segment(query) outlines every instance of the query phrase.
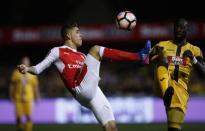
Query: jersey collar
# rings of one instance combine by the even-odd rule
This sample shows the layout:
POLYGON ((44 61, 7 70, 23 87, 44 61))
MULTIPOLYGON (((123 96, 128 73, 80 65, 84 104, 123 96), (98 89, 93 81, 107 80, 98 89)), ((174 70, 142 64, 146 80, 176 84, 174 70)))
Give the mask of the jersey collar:
POLYGON ((73 52, 77 52, 77 50, 70 47, 66 45, 62 46, 66 48, 67 48, 73 51, 73 52))

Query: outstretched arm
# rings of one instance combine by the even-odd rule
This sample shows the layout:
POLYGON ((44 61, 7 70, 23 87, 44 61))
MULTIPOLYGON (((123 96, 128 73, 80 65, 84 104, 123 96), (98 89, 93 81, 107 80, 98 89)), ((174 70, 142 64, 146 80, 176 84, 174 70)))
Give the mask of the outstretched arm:
POLYGON ((197 59, 193 61, 197 62, 195 63, 195 67, 198 68, 196 69, 203 73, 204 76, 205 74, 205 62, 204 62, 202 57, 197 57, 193 59, 197 59))
POLYGON ((57 48, 53 48, 46 57, 45 59, 35 66, 31 66, 29 67, 23 64, 17 66, 18 70, 22 73, 24 74, 28 72, 29 73, 36 75, 39 74, 44 70, 49 67, 52 63, 58 59, 59 52, 57 48))
POLYGON ((38 74, 36 70, 33 66, 29 67, 25 66, 27 65, 21 64, 17 66, 18 70, 22 73, 24 74, 28 72, 29 73, 36 75, 38 74))

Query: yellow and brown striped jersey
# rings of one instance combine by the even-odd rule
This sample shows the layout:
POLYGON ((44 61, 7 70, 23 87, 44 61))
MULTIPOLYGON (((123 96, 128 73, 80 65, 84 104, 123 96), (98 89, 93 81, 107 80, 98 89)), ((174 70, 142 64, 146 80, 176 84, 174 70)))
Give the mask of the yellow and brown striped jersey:
POLYGON ((28 101, 32 101, 34 97, 34 91, 36 87, 37 89, 38 84, 38 80, 36 76, 28 73, 24 74, 21 74, 18 70, 14 70, 13 75, 12 73, 11 79, 12 83, 14 83, 15 88, 14 92, 15 96, 13 97, 15 97, 15 101, 21 101, 23 99, 28 102, 28 101))
POLYGON ((193 66, 192 60, 186 57, 183 57, 183 55, 186 50, 190 50, 195 57, 203 57, 202 53, 199 47, 193 45, 188 42, 185 44, 181 46, 176 45, 173 41, 169 40, 167 41, 162 41, 155 45, 152 50, 151 54, 152 54, 151 60, 153 60, 158 57, 158 52, 156 52, 155 47, 158 46, 163 48, 163 53, 162 51, 163 58, 165 58, 167 60, 168 64, 168 69, 170 77, 174 80, 180 84, 186 89, 187 89, 187 85, 189 81, 190 74, 192 70, 192 64, 193 66))

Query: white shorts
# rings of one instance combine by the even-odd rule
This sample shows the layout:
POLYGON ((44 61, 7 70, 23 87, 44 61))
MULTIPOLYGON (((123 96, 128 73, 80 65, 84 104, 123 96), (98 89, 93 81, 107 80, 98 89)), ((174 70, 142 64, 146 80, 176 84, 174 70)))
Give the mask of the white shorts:
POLYGON ((114 117, 112 109, 110 104, 102 92, 98 85, 100 79, 99 75, 100 65, 100 61, 97 60, 92 56, 88 54, 86 58, 85 63, 86 64, 88 69, 86 74, 79 86, 74 88, 76 93, 76 98, 81 104, 82 105, 92 110, 98 121, 103 125, 105 125, 108 121, 115 120, 114 117))
POLYGON ((99 122, 100 124, 104 125, 108 122, 116 119, 114 117, 113 111, 110 104, 105 96, 99 87, 97 87, 96 95, 95 96, 90 102, 88 106, 88 108, 92 110, 95 116, 99 122))

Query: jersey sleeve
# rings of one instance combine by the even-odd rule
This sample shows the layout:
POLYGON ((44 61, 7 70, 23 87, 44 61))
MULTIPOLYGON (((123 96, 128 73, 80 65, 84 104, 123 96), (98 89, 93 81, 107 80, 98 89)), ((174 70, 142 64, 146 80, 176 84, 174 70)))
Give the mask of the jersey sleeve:
POLYGON ((200 57, 203 58, 203 55, 201 49, 199 47, 195 46, 193 51, 193 55, 196 57, 200 57))
POLYGON ((35 69, 37 74, 39 74, 44 70, 47 68, 54 62, 59 58, 59 49, 56 47, 52 49, 51 50, 45 58, 45 59, 40 62, 40 63, 35 66, 34 65, 34 69, 35 69))

